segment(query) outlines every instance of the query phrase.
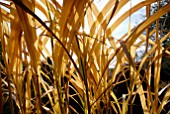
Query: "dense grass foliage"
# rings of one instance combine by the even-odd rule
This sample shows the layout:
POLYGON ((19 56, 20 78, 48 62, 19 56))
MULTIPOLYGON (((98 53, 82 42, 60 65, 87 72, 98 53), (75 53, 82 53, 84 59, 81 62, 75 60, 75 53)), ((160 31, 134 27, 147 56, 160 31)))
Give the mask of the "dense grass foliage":
POLYGON ((168 67, 162 66, 162 62, 166 58, 168 63, 170 53, 169 46, 165 47, 161 44, 169 38, 170 32, 169 30, 162 35, 159 28, 160 18, 169 13, 170 7, 169 3, 160 7, 152 14, 150 8, 152 4, 159 4, 159 0, 143 0, 135 5, 132 5, 132 0, 112 0, 106 1, 106 5, 100 10, 93 0, 63 0, 62 4, 55 0, 1 0, 0 15, 0 40, 1 44, 0 69, 1 73, 0 80, 0 112, 5 113, 5 108, 9 109, 11 114, 17 113, 26 114, 36 113, 41 114, 45 113, 52 114, 85 113, 85 114, 114 113, 120 114, 133 113, 133 109, 140 109, 140 113, 151 114, 164 113, 168 113, 168 105, 170 93, 170 89, 167 81, 166 83, 162 82, 164 76, 170 76, 163 69, 168 67), (131 27, 131 16, 143 7, 146 11, 146 19, 135 27, 131 27), (129 19, 129 25, 126 29, 129 31, 121 37, 114 38, 112 34, 126 19, 129 19), (136 61, 136 52, 143 44, 145 47, 145 52, 137 65, 136 61), (109 77, 109 67, 114 59, 114 68, 109 77), (127 5, 130 7, 118 17, 122 8, 127 5), (151 31, 150 26, 154 24, 155 26, 151 31))

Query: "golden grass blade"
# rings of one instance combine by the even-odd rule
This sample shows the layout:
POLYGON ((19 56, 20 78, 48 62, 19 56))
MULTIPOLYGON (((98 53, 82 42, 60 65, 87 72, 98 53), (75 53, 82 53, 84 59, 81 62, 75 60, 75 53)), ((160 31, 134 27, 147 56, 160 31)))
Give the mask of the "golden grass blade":
MULTIPOLYGON (((115 101, 115 102, 118 107, 119 113, 123 113, 122 112, 119 102, 118 104, 118 100, 116 96, 112 91, 110 94, 115 101)), ((117 112, 118 114, 118 112, 115 108, 115 112, 117 112)))
POLYGON ((43 7, 43 6, 36 1, 35 4, 37 9, 41 11, 45 16, 46 17, 48 17, 47 14, 48 16, 47 12, 43 7))
MULTIPOLYGON (((170 94, 170 88, 168 86, 169 90, 168 88, 163 98, 163 100, 162 100, 157 112, 160 113, 161 113, 161 112, 166 104, 168 103, 168 101, 170 94)), ((166 88, 165 87, 165 89, 166 89, 166 88)))
POLYGON ((120 43, 129 61, 129 65, 130 63, 132 67, 135 68, 134 64, 132 63, 134 63, 132 58, 129 52, 128 51, 128 50, 124 42, 123 41, 121 42, 120 43))
POLYGON ((90 35, 94 35, 97 31, 96 30, 97 26, 95 25, 101 25, 101 27, 104 31, 112 18, 116 10, 118 5, 118 1, 117 0, 115 1, 110 0, 102 10, 99 14, 99 12, 98 9, 95 4, 92 4, 92 10, 95 16, 96 16, 96 20, 94 21, 92 26, 90 27, 89 25, 90 29, 90 35), (110 12, 106 18, 107 13, 107 11, 108 13, 113 6, 113 10, 111 13, 110 12), (104 19, 107 18, 109 19, 104 19))
MULTIPOLYGON (((148 46, 149 34, 149 26, 146 30, 146 49, 145 50, 147 51, 145 51, 147 54, 148 46)), ((148 5, 146 5, 146 18, 149 18, 150 16, 150 4, 148 5)), ((148 0, 148 1, 149 1, 150 0, 148 0)))
MULTIPOLYGON (((36 44, 37 40, 36 34, 36 30, 34 25, 34 21, 30 20, 27 14, 21 9, 19 8, 21 7, 16 6, 17 11, 21 22, 22 24, 22 28, 24 32, 24 36, 28 49, 29 55, 30 53, 31 64, 34 70, 35 74, 33 74, 33 78, 35 86, 36 105, 36 107, 37 113, 41 113, 41 108, 42 108, 40 104, 41 100, 40 102, 40 98, 39 81, 38 76, 39 68, 40 58, 40 54, 38 50, 38 48, 36 44)), ((27 1, 27 5, 28 5, 30 9, 34 9, 33 2, 32 4, 28 2, 27 1)))
MULTIPOLYGON (((46 98, 46 94, 47 95, 51 106, 54 106, 54 103, 52 99, 54 98, 52 98, 53 96, 49 93, 53 92, 53 88, 51 87, 49 87, 51 86, 47 83, 41 78, 40 82, 42 86, 45 91, 42 96, 42 97, 45 96, 46 98)), ((52 109, 47 109, 50 110, 52 110, 53 109, 54 113, 56 109, 53 108, 55 107, 52 107, 52 109)), ((48 77, 48 76, 47 75, 47 77, 48 77)))
POLYGON ((153 108, 157 109, 158 105, 158 92, 159 88, 160 76, 161 64, 162 56, 161 58, 162 49, 160 45, 159 43, 155 53, 155 62, 154 60, 155 67, 154 71, 156 72, 154 72, 155 76, 154 79, 155 77, 154 81, 154 85, 155 99, 155 103, 154 101, 155 107, 153 108))
POLYGON ((12 71, 10 66, 9 65, 8 58, 9 58, 8 54, 9 50, 7 44, 8 46, 8 40, 9 36, 7 29, 9 27, 5 26, 4 22, 5 23, 6 22, 2 20, 4 19, 5 20, 2 16, 3 16, 1 12, 1 21, 2 26, 1 31, 1 42, 2 56, 4 60, 5 70, 5 74, 7 78, 6 84, 9 92, 9 97, 11 112, 11 114, 14 114, 14 108, 13 103, 14 105, 12 97, 12 91, 13 91, 11 87, 12 83, 11 82, 12 77, 11 76, 12 73, 10 72, 12 71), (4 30, 5 31, 6 31, 6 36, 5 34, 4 30))
POLYGON ((137 89, 138 87, 137 91, 140 96, 139 95, 141 103, 143 111, 144 111, 144 114, 149 114, 149 110, 147 105, 146 104, 146 96, 145 98, 143 87, 141 86, 142 82, 140 79, 140 75, 139 74, 135 74, 136 78, 135 79, 137 84, 136 85, 137 89))
POLYGON ((31 85, 32 73, 29 68, 25 73, 25 77, 27 77, 26 80, 26 90, 27 90, 25 94, 25 99, 26 97, 25 103, 26 107, 25 105, 26 110, 25 108, 25 113, 31 114, 29 113, 31 113, 31 109, 35 107, 31 106, 33 105, 31 102, 31 97, 32 99, 31 92, 31 85))
MULTIPOLYGON (((1 73, 0 75, 0 113, 2 113, 3 103, 2 105, 3 101, 2 99, 3 99, 2 93, 3 95, 2 90, 2 80, 1 76, 2 78, 1 73)), ((3 26, 2 13, 1 12, 2 12, 0 8, 0 24, 2 26, 3 26)), ((1 26, 0 29, 0 38, 3 38, 3 30, 1 26)), ((0 67, 0 73, 2 72, 2 67, 0 67)), ((1 56, 0 56, 2 60, 2 52, 1 53, 1 56)), ((2 49, 0 50, 2 51, 2 49)), ((1 46, 1 48, 2 48, 2 47, 1 46)))
MULTIPOLYGON (((68 27, 67 29, 68 24, 67 26, 68 22, 68 19, 66 18, 71 17, 71 14, 74 16, 70 11, 76 12, 76 9, 73 8, 75 8, 74 5, 75 5, 74 1, 70 1, 68 2, 64 0, 63 3, 62 11, 61 16, 59 20, 59 25, 60 27, 59 32, 60 30, 59 35, 59 37, 62 41, 63 39, 63 38, 67 37, 68 27)), ((77 21, 75 20, 74 20, 75 22, 77 21)))

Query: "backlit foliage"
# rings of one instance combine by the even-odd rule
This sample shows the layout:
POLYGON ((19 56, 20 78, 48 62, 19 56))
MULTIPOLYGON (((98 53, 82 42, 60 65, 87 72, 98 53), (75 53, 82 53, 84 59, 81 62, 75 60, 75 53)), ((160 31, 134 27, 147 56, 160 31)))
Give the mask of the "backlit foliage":
POLYGON ((53 114, 66 114, 70 112, 78 112, 75 106, 70 104, 70 100, 74 95, 70 95, 70 88, 75 89, 75 94, 79 100, 74 99, 80 106, 85 114, 96 113, 109 113, 113 112, 121 114, 125 114, 125 112, 132 109, 127 107, 133 104, 133 96, 139 94, 140 101, 144 114, 160 113, 168 101, 170 94, 170 89, 167 89, 161 101, 159 101, 159 86, 162 55, 163 52, 169 56, 170 53, 168 49, 164 49, 161 44, 169 37, 170 33, 169 31, 163 36, 159 36, 159 18, 166 14, 170 11, 170 4, 165 5, 158 10, 154 14, 150 15, 150 5, 153 3, 159 2, 159 0, 143 0, 125 12, 115 20, 114 17, 119 14, 121 9, 131 1, 129 0, 109 0, 103 9, 99 10, 93 0, 64 0, 62 5, 55 0, 1 0, 0 21, 0 38, 2 51, 1 62, 1 76, 0 80, 1 84, 0 94, 1 100, 0 111, 1 111, 6 98, 10 100, 10 108, 12 113, 18 109, 18 112, 23 114, 27 113, 29 114, 34 112, 39 114, 45 112, 53 114), (114 38, 112 34, 122 22, 129 18, 133 14, 145 6, 146 8, 146 20, 139 24, 134 28, 129 25, 128 32, 120 38, 114 38), (125 95, 128 97, 120 102, 113 90, 114 86, 125 82, 130 79, 130 82, 127 86, 128 93, 125 95), (140 63, 138 70, 135 66, 135 59, 136 51, 142 44, 146 44, 146 50, 140 63), (130 77, 122 81, 117 80, 118 75, 121 71, 124 74, 123 68, 128 66, 124 64, 129 64, 130 73, 130 77), (147 80, 147 90, 143 90, 142 80, 140 72, 146 62, 149 64, 144 76, 147 80), (154 90, 153 92, 149 89, 151 80, 151 69, 154 69, 154 90), (115 66, 110 78, 108 75, 109 73, 109 67, 113 59, 115 60, 115 66), (149 26, 155 22, 157 23, 155 28, 151 31, 149 31, 149 26), (155 37, 155 41, 150 40, 150 36, 155 37), (154 68, 151 68, 151 64, 154 63, 154 68), (149 45, 151 45, 151 49, 147 49, 149 45), (50 57, 51 63, 47 62, 50 57), (42 63, 46 65, 44 69, 42 63), (39 13, 35 14, 36 9, 39 13))

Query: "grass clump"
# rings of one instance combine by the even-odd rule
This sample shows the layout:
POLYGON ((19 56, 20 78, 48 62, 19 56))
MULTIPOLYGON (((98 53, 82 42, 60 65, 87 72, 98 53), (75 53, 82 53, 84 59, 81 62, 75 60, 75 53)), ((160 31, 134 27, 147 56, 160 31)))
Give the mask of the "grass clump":
MULTIPOLYGON (((163 57, 163 53, 169 56, 169 49, 163 47, 162 43, 167 40, 170 34, 169 32, 160 37, 159 34, 159 20, 161 16, 167 14, 170 10, 170 4, 163 6, 152 15, 148 15, 150 11, 150 5, 158 1, 155 0, 142 1, 133 6, 119 17, 114 18, 120 13, 121 9, 131 1, 127 0, 114 0, 108 1, 102 10, 99 10, 94 1, 84 0, 64 0, 62 5, 54 0, 42 0, 38 1, 34 0, 10 0, 6 2, 1 1, 0 19, 1 65, 0 63, 1 73, 0 83, 1 81, 0 97, 5 99, 5 103, 9 103, 10 110, 12 114, 17 112, 22 114, 29 113, 35 113, 39 114, 43 113, 56 114, 81 113, 89 114, 92 113, 119 113, 117 114, 133 113, 134 105, 138 106, 144 114, 168 112, 165 107, 169 99, 169 88, 164 91, 165 92, 160 101, 159 96, 161 73, 161 64, 163 57), (114 38, 112 34, 122 22, 131 17, 137 11, 146 6, 147 18, 135 27, 130 27, 131 22, 129 22, 128 32, 124 34, 121 38, 114 38), (135 61, 136 55, 136 51, 142 44, 146 44, 146 50, 137 67, 135 61), (115 66, 109 77, 109 67, 113 59, 115 59, 115 66), (122 100, 122 96, 118 94, 119 90, 123 88, 127 91, 123 95, 127 97, 122 100), (36 14, 36 9, 46 17, 43 21, 40 16, 36 14), (157 23, 155 28, 150 32, 149 27, 155 22, 157 23), (139 104, 135 104, 135 99, 138 99, 139 104), (146 69, 144 64, 148 64, 146 69), (150 39, 154 36, 155 40, 150 39), (151 87, 155 88, 152 91, 151 87), (128 75, 126 71, 128 68, 128 75), (146 32, 148 34, 142 34, 146 32)), ((4 104, 0 102, 0 112, 4 112, 4 104)))

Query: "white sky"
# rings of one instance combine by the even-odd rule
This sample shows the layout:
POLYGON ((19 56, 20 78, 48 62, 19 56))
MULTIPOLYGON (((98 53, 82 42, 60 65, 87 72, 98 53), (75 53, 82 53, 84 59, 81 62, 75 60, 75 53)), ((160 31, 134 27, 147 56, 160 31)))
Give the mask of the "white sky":
MULTIPOLYGON (((146 10, 144 6, 143 8, 139 10, 133 14, 132 14, 130 18, 131 18, 131 28, 135 27, 136 26, 144 20, 144 17, 146 13, 145 12, 146 10)), ((117 39, 121 38, 121 36, 123 36, 126 32, 127 34, 128 30, 129 18, 128 18, 124 21, 113 31, 112 36, 117 39)), ((117 19, 123 14, 130 9, 130 8, 143 1, 144 0, 129 0, 129 4, 128 2, 117 14, 112 20, 113 21, 112 23, 117 19)), ((99 7, 99 10, 103 10, 102 9, 106 4, 109 0, 94 0, 95 4, 99 7)), ((141 46, 141 48, 137 50, 138 55, 141 56, 141 55, 145 50, 144 46, 141 46)), ((114 67, 116 59, 114 59, 111 63, 109 67, 112 68, 114 67)))
MULTIPOLYGON (((123 23, 119 25, 121 26, 116 27, 118 28, 114 30, 116 31, 113 31, 112 36, 116 38, 117 39, 119 38, 126 33, 127 33, 128 29, 128 24, 129 20, 128 18, 123 22, 121 22, 123 23)), ((142 16, 146 15, 145 14, 145 7, 141 9, 137 12, 132 15, 131 16, 131 27, 133 27, 137 25, 142 22, 144 18, 142 16)), ((109 0, 94 0, 94 2, 97 6, 99 10, 100 12, 109 0)), ((130 8, 130 2, 124 6, 116 16, 111 20, 113 21, 123 14, 124 13, 130 8)), ((41 12, 36 9, 36 12, 35 12, 44 22, 46 19, 46 18, 41 12)), ((131 0, 132 6, 133 6, 142 1, 144 0, 131 0)), ((4 0, 0 0, 0 2, 10 3, 8 1, 4 0)), ((64 0, 57 0, 62 6, 63 1, 64 0)), ((36 0, 39 1, 41 0, 36 0)), ((1 7, 3 7, 2 5, 1 7)))
MULTIPOLYGON (((128 31, 128 26, 129 20, 128 18, 117 27, 118 28, 114 30, 116 31, 113 31, 112 36, 117 39, 118 39, 128 31)), ((139 10, 135 13, 132 15, 131 16, 131 27, 133 27, 137 25, 143 21, 144 19, 143 15, 144 17, 145 15, 145 7, 139 10)), ((131 6, 130 3, 130 2, 124 6, 112 20, 114 23, 114 19, 115 20, 124 13, 128 10, 129 10, 130 6, 133 7, 133 6, 142 1, 144 0, 128 0, 131 1, 131 6)), ((109 0, 94 0, 94 2, 98 8, 99 10, 100 12, 109 0)), ((35 11, 36 11, 35 13, 44 21, 48 19, 41 13, 41 12, 36 9, 35 11)), ((63 1, 64 0, 57 0, 62 6, 63 1)), ((46 45, 49 50, 51 49, 51 45, 50 47, 49 43, 46 45)), ((4 0, 0 0, 1 3, 2 1, 6 3, 8 3, 4 0)), ((41 0, 36 0, 39 1, 41 0)), ((139 51, 141 51, 140 49, 139 51)), ((51 52, 50 50, 49 52, 51 52)))
MULTIPOLYGON (((142 22, 144 18, 142 16, 146 15, 145 14, 145 7, 141 9, 137 12, 136 12, 132 15, 131 16, 131 27, 133 27, 137 25, 142 22)), ((119 38, 126 33, 127 33, 128 23, 129 19, 127 18, 121 25, 120 23, 120 27, 119 25, 116 30, 112 32, 113 37, 118 38, 119 38)), ((130 9, 130 6, 134 7, 133 6, 141 2, 141 1, 145 1, 143 0, 128 0, 131 1, 131 6, 130 3, 130 2, 123 7, 120 11, 114 18, 115 19, 116 19, 128 10, 130 9)), ((94 2, 98 8, 99 10, 100 11, 101 11, 109 0, 94 0, 94 2)), ((63 2, 63 0, 57 0, 60 4, 61 6, 63 2)))
MULTIPOLYGON (((128 29, 129 18, 126 19, 126 20, 121 23, 123 24, 119 24, 121 25, 117 27, 117 30, 116 28, 114 32, 113 30, 112 36, 116 38, 117 39, 119 38, 126 33, 127 33, 128 29)), ((145 8, 144 8, 142 9, 141 9, 133 14, 132 16, 131 14, 131 26, 132 28, 137 25, 143 21, 142 14, 144 17, 145 13, 145 8)), ((112 20, 113 20, 113 22, 117 19, 124 13, 130 9, 130 7, 132 7, 141 2, 142 1, 144 0, 130 0, 129 0, 129 4, 128 2, 117 14, 112 20), (130 5, 130 1, 131 1, 131 5, 130 5)), ((99 8, 100 9, 102 9, 106 3, 105 0, 94 0, 96 4, 99 8)), ((110 0, 106 0, 108 1, 110 0)))

